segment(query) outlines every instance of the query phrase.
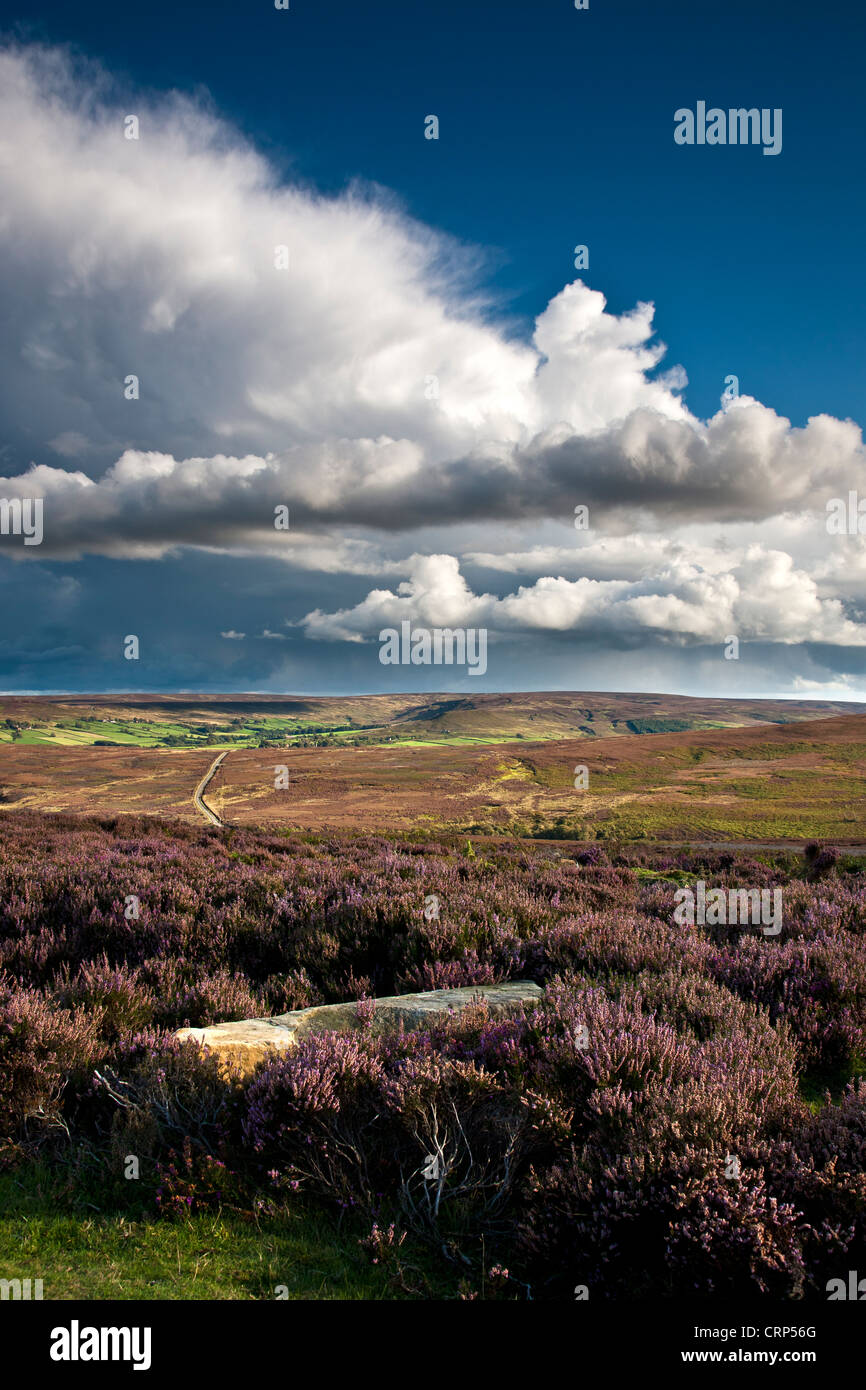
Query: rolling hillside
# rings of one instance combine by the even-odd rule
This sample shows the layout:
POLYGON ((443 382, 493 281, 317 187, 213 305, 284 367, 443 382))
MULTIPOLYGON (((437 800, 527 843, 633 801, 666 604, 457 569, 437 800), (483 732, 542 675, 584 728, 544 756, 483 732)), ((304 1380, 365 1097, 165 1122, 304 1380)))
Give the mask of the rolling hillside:
POLYGON ((261 744, 298 742, 366 745, 395 742, 478 742, 580 738, 590 739, 799 721, 862 711, 866 706, 837 702, 726 700, 650 694, 536 692, 503 694, 407 696, 301 697, 258 695, 74 695, 43 697, 0 696, 0 744, 82 747, 113 745, 144 748, 255 747, 261 744))
MULTIPOLYGON (((406 713, 372 744, 315 746, 297 739, 266 747, 243 745, 232 747, 208 788, 208 805, 230 825, 275 825, 291 831, 339 829, 577 838, 644 838, 729 841, 831 838, 850 844, 866 841, 866 713, 804 718, 782 723, 754 716, 789 712, 750 705, 737 715, 752 721, 739 727, 709 727, 712 701, 690 715, 695 727, 664 732, 638 732, 667 720, 683 722, 682 703, 651 714, 641 697, 608 697, 616 704, 578 706, 575 697, 520 697, 524 705, 474 702, 469 709, 448 712, 448 728, 457 713, 489 731, 486 735, 452 734, 437 740, 427 729, 435 711, 421 719, 406 713), (593 737, 580 728, 558 738, 551 732, 557 713, 564 720, 586 710, 605 717, 613 732, 593 737), (533 713, 548 735, 530 739, 515 726, 533 713), (575 786, 577 767, 587 768, 588 786, 575 786), (288 769, 288 785, 277 789, 277 767, 288 769)), ((200 819, 191 796, 213 760, 212 748, 109 747, 69 746, 58 740, 35 746, 17 742, 0 749, 0 804, 10 807, 106 814, 133 813, 200 819)))

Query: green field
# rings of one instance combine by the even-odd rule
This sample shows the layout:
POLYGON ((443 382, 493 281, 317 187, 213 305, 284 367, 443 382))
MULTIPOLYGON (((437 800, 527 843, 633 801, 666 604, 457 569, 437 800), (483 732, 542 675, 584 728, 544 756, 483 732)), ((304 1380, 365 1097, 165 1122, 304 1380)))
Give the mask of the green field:
POLYGON ((254 747, 263 741, 289 742, 304 738, 354 732, 343 728, 322 730, 321 726, 310 721, 266 717, 249 724, 238 721, 234 726, 206 727, 197 722, 184 723, 180 722, 163 723, 158 721, 88 719, 39 723, 17 729, 0 726, 0 743, 19 743, 23 745, 48 744, 59 746, 92 746, 98 743, 146 748, 165 747, 254 747))
MULTIPOLYGON (((508 730, 489 733, 452 733, 446 730, 426 732, 403 726, 366 729, 342 724, 331 727, 298 718, 263 717, 254 723, 238 723, 229 727, 204 727, 197 723, 94 719, 48 722, 12 728, 0 724, 0 744, 40 745, 82 747, 106 744, 147 748, 211 748, 217 750, 273 744, 280 745, 311 744, 411 747, 450 746, 482 746, 528 741, 544 743, 557 740, 562 734, 554 730, 525 733, 508 730)), ((725 727, 696 721, 695 728, 725 727)), ((633 735, 651 731, 631 729, 633 735)), ((609 736, 618 732, 611 728, 609 736)))

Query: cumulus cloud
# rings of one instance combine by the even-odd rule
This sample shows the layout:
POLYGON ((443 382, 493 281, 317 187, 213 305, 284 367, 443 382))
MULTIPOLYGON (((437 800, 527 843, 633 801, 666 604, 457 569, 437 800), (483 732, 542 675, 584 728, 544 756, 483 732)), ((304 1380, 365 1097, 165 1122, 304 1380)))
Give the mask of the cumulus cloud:
POLYGON ((60 52, 28 48, 0 53, 0 171, 4 211, 0 228, 8 320, 2 403, 20 422, 37 400, 43 440, 89 439, 94 463, 115 460, 127 442, 172 453, 175 457, 282 450, 294 445, 421 438, 424 448, 447 455, 454 441, 513 434, 521 396, 532 380, 538 355, 485 325, 481 306, 465 285, 476 257, 404 215, 385 195, 357 189, 326 199, 303 187, 282 185, 269 165, 213 114, 179 96, 146 103, 134 98, 141 138, 125 140, 123 118, 131 98, 89 69, 83 74, 60 52), (127 401, 122 383, 130 372, 140 377, 140 398, 127 401), (425 382, 437 378, 440 399, 425 399, 425 382), (276 247, 288 249, 288 269, 276 268, 276 247))
MULTIPOLYGON (((695 549, 674 538, 659 534, 634 533, 581 540, 569 545, 538 545, 524 551, 465 551, 462 559, 476 566, 509 574, 532 574, 540 577, 552 573, 566 578, 581 577, 596 579, 633 579, 688 553, 697 560, 695 549)), ((716 555, 711 546, 704 546, 700 552, 700 562, 705 568, 716 560, 720 568, 726 568, 731 560, 728 547, 716 555)))
MULTIPOLYGON (((733 632, 754 642, 863 646, 866 548, 830 546, 822 525, 826 500, 866 486, 862 434, 856 423, 819 414, 800 429, 759 401, 743 396, 704 421, 687 410, 683 368, 661 371, 666 348, 655 339, 651 303, 614 315, 600 292, 579 281, 564 287, 539 314, 527 342, 478 290, 481 255, 412 219, 386 191, 355 186, 328 198, 284 178, 204 103, 176 95, 145 100, 59 50, 10 46, 0 53, 0 263, 6 329, 0 349, 0 401, 6 436, 0 497, 44 499, 42 559, 152 561, 190 548, 269 560, 321 575, 393 577, 397 587, 355 591, 344 607, 308 611, 301 628, 312 638, 359 642, 403 617, 428 625, 482 625, 509 633, 578 632, 613 642, 707 643, 733 632), (461 562, 533 581, 502 594, 475 593, 463 575, 452 534, 467 526, 485 534, 461 562), (568 526, 576 504, 589 506, 593 536, 571 545, 535 543, 544 526, 568 526), (746 529, 772 522, 802 531, 796 547, 746 539, 746 529), (729 528, 724 545, 694 540, 685 527, 729 528), (124 139, 124 115, 139 117, 140 139, 124 139), (435 533, 433 554, 417 554, 421 530, 435 533), (275 529, 275 508, 290 508, 291 530, 275 529), (137 400, 124 395, 130 374, 139 380, 137 400), (507 527, 522 534, 495 548, 507 527)), ((0 535, 4 554, 32 565, 18 535, 0 535)), ((259 613, 247 630, 278 639, 259 613)))
POLYGON ((404 620, 426 627, 487 627, 499 631, 572 631, 591 637, 629 638, 650 632, 665 640, 685 645, 724 641, 730 633, 751 641, 787 644, 805 642, 866 647, 866 625, 849 620, 839 599, 822 598, 812 577, 795 569, 790 555, 752 546, 727 571, 713 574, 681 556, 650 576, 639 580, 544 577, 503 597, 473 594, 461 573, 456 557, 445 555, 412 557, 409 577, 394 590, 374 589, 355 607, 329 614, 315 609, 302 620, 308 637, 360 642, 404 620))
POLYGON ((3 483, 14 496, 24 487, 51 502, 50 546, 75 551, 145 554, 176 544, 246 545, 267 540, 270 506, 287 503, 301 526, 355 525, 392 530, 470 519, 568 516, 577 500, 606 510, 608 525, 625 529, 630 516, 750 518, 816 505, 863 473, 862 437, 856 425, 820 415, 801 429, 745 397, 704 424, 690 415, 678 394, 684 375, 653 376, 665 349, 654 341, 651 304, 618 316, 608 312, 602 295, 579 281, 565 287, 538 317, 532 343, 520 343, 492 318, 468 279, 474 259, 450 240, 411 220, 381 193, 352 190, 330 199, 279 181, 267 162, 210 112, 180 97, 139 104, 140 140, 124 139, 122 96, 89 70, 86 81, 61 52, 12 48, 0 55, 0 239, 7 321, 0 399, 19 446, 36 453, 38 468, 3 483), (131 372, 139 378, 139 399, 126 400, 122 384, 131 372), (274 266, 277 246, 288 248, 288 269, 274 266), (70 474, 53 460, 75 458, 81 471, 70 474))

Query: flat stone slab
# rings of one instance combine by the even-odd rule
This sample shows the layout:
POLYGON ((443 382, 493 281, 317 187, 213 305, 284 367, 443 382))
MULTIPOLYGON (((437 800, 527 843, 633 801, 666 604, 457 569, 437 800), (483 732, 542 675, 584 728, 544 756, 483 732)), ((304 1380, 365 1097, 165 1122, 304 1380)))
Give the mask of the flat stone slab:
MULTIPOLYGON (((174 1035, 181 1041, 192 1040, 216 1053, 225 1072, 247 1074, 261 1061, 296 1046, 301 1038, 331 1031, 349 1032, 362 1027, 357 1001, 306 1008, 271 1017, 224 1023, 202 1028, 183 1028, 174 1035)), ((520 981, 494 985, 481 985, 377 998, 369 1031, 380 1034, 418 1029, 484 1001, 491 1016, 509 1016, 539 1002, 544 994, 541 988, 532 982, 520 981)))

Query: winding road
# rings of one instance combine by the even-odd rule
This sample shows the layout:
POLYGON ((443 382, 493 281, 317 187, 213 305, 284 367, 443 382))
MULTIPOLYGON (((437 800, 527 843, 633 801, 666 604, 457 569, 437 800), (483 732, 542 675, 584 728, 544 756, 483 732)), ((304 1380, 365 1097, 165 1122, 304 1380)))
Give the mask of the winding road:
POLYGON ((206 803, 203 798, 204 792, 225 758, 229 750, 225 750, 217 756, 204 776, 198 784, 193 795, 193 800, 195 805, 211 823, 217 826, 223 826, 224 822, 206 803))

